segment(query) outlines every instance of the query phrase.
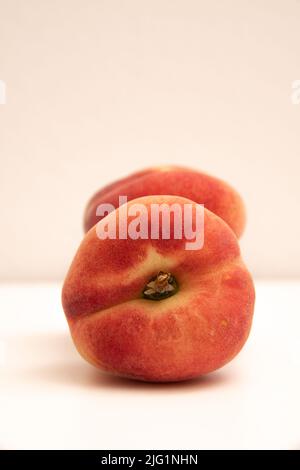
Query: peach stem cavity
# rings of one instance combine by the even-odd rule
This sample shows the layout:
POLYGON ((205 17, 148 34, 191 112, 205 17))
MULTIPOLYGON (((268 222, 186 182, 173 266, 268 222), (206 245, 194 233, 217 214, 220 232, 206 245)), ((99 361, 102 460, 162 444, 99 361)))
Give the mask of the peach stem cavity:
POLYGON ((150 300, 161 300, 172 296, 177 293, 178 289, 178 285, 176 280, 172 274, 160 271, 157 275, 150 279, 150 280, 145 287, 143 291, 143 298, 150 300))

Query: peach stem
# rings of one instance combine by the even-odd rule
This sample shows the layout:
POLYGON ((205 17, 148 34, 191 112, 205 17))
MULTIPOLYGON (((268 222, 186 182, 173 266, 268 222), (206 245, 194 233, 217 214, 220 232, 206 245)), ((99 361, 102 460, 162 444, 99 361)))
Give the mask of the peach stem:
POLYGON ((177 292, 178 288, 177 282, 172 274, 161 271, 148 282, 143 291, 144 298, 151 300, 161 300, 165 298, 169 297, 173 295, 177 292))

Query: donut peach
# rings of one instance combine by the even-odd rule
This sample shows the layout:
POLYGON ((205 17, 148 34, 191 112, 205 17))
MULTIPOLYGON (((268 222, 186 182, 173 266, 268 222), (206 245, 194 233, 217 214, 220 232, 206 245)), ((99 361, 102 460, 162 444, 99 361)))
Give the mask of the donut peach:
POLYGON ((65 280, 62 293, 62 303, 74 342, 80 354, 93 365, 106 372, 145 381, 160 382, 182 381, 209 373, 223 366, 234 358, 244 345, 250 330, 254 306, 255 294, 252 279, 241 258, 237 238, 228 225, 214 213, 204 208, 204 242, 202 248, 193 250, 186 249, 187 237, 176 239, 172 235, 175 230, 175 216, 170 218, 171 232, 170 239, 164 239, 160 230, 158 239, 146 238, 99 238, 99 234, 112 223, 118 229, 126 210, 129 223, 135 219, 127 213, 134 204, 142 204, 147 210, 149 224, 152 204, 164 204, 170 207, 175 204, 183 210, 186 204, 196 207, 196 202, 177 196, 146 196, 126 203, 128 207, 111 212, 86 234, 75 256, 65 280))

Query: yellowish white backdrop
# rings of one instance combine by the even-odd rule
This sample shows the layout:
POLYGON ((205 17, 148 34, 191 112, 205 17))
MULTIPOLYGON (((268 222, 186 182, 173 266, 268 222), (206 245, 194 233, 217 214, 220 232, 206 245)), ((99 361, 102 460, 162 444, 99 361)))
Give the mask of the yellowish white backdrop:
POLYGON ((300 77, 300 2, 296 0, 213 1, 141 0, 43 0, 0 0, 0 79, 6 83, 6 105, 0 105, 0 212, 1 216, 0 275, 1 280, 61 280, 82 237, 82 215, 86 201, 93 192, 106 183, 143 167, 171 163, 193 167, 223 178, 235 186, 244 197, 248 210, 248 226, 242 241, 243 256, 255 277, 295 277, 300 275, 300 224, 299 211, 300 189, 300 106, 292 102, 292 83, 300 77))

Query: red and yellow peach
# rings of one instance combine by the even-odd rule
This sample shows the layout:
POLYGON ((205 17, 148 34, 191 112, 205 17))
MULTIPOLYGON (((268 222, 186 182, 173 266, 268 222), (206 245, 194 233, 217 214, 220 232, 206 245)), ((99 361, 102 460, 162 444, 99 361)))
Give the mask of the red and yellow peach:
MULTIPOLYGON (((216 213, 204 209, 204 244, 201 250, 185 250, 186 239, 130 239, 98 239, 97 227, 107 225, 110 219, 121 213, 119 209, 110 213, 86 234, 76 254, 65 280, 62 295, 63 306, 74 342, 81 355, 98 368, 119 375, 146 381, 163 382, 187 380, 213 371, 229 362, 242 348, 250 332, 255 297, 252 279, 241 258, 236 235, 224 221, 230 223, 239 234, 243 225, 243 207, 235 193, 216 180, 179 169, 160 173, 156 170, 146 176, 163 191, 163 182, 177 181, 176 172, 180 172, 182 181, 176 183, 183 193, 191 192, 194 196, 207 193, 207 201, 211 201, 216 213), (234 203, 236 212, 232 216, 230 202, 234 203), (216 214, 222 212, 224 220, 216 214)), ((128 209, 137 202, 149 207, 152 203, 178 204, 182 206, 187 203, 195 206, 195 202, 179 196, 158 196, 145 196, 127 203, 128 209)), ((111 201, 119 194, 127 191, 133 196, 137 190, 130 191, 130 185, 128 181, 124 186, 112 187, 96 197, 87 214, 86 229, 96 221, 92 215, 96 204, 110 195, 111 201)), ((146 175, 140 175, 142 186, 146 175)))

